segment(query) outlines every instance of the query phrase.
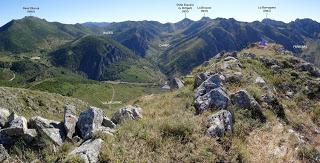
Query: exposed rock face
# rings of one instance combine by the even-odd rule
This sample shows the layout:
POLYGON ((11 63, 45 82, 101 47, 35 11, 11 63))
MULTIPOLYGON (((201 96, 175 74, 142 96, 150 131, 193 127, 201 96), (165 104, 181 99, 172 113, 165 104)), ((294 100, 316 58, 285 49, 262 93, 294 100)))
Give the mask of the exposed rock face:
POLYGON ((247 91, 243 90, 241 90, 232 95, 231 96, 232 103, 242 108, 252 109, 256 109, 260 110, 261 108, 261 107, 254 98, 249 95, 247 91))
POLYGON ((228 71, 224 73, 223 74, 225 78, 225 82, 240 82, 243 76, 244 75, 240 72, 236 72, 228 71))
POLYGON ((102 126, 111 128, 115 128, 116 126, 106 115, 103 119, 102 126))
POLYGON ((0 129, 4 127, 10 114, 9 110, 8 110, 4 108, 0 108, 0 129))
POLYGON ((174 78, 169 80, 169 85, 171 89, 178 89, 183 87, 184 85, 182 81, 178 78, 174 78))
POLYGON ((200 73, 196 75, 195 76, 194 88, 196 88, 200 86, 206 79, 207 81, 208 75, 207 73, 200 73))
POLYGON ((197 97, 202 96, 209 92, 213 89, 217 88, 222 87, 223 83, 222 85, 222 80, 224 79, 222 75, 218 74, 215 74, 211 76, 206 80, 196 89, 195 98, 199 98, 197 97))
POLYGON ((8 154, 6 149, 4 148, 2 144, 0 144, 0 162, 2 162, 9 158, 9 154, 8 154))
POLYGON ((64 111, 64 125, 66 133, 66 137, 71 140, 76 131, 76 126, 78 119, 76 116, 76 111, 75 106, 70 105, 66 105, 68 106, 65 106, 64 111))
POLYGON ((77 128, 78 128, 80 132, 80 136, 84 139, 90 139, 93 135, 96 130, 100 128, 103 121, 103 116, 104 118, 103 112, 101 109, 94 107, 89 107, 88 109, 80 113, 80 115, 77 124, 77 128))
POLYGON ((220 137, 224 135, 226 133, 232 133, 232 115, 229 111, 225 110, 222 110, 208 117, 208 126, 210 126, 207 131, 207 134, 212 137, 220 137))
POLYGON ((251 115, 254 117, 252 118, 256 118, 260 119, 263 123, 265 120, 265 118, 263 114, 262 113, 260 104, 250 95, 249 94, 248 92, 244 90, 241 90, 237 92, 236 93, 231 95, 231 100, 234 105, 237 106, 241 108, 247 109, 251 111, 251 115))
POLYGON ((100 139, 93 140, 91 139, 85 142, 80 146, 73 150, 69 155, 77 155, 81 157, 85 162, 86 163, 94 163, 98 162, 98 158, 103 141, 100 139))
POLYGON ((55 121, 49 120, 38 116, 36 117, 32 117, 29 121, 29 126, 32 128, 37 129, 37 130, 42 136, 46 136, 54 143, 58 145, 62 145, 65 138, 65 133, 64 128, 62 123, 55 121))
POLYGON ((300 70, 309 72, 312 76, 319 77, 320 77, 320 70, 311 64, 309 63, 301 63, 303 64, 299 65, 299 68, 300 70))
POLYGON ((112 118, 111 120, 116 124, 118 124, 124 121, 131 120, 136 120, 142 118, 142 109, 138 107, 131 106, 127 106, 123 108, 121 108, 116 112, 114 113, 112 118))
POLYGON ((8 121, 6 125, 8 127, 6 128, 1 130, 1 133, 10 136, 23 136, 25 133, 27 129, 27 121, 25 117, 19 116, 16 114, 14 113, 10 113, 12 114, 8 117, 8 121))
POLYGON ((234 70, 240 70, 242 66, 242 65, 239 60, 233 57, 229 57, 225 58, 225 59, 221 67, 223 70, 231 69, 234 70))
POLYGON ((228 95, 220 88, 215 88, 208 93, 202 96, 198 97, 195 101, 195 105, 196 113, 199 114, 203 112, 208 110, 213 107, 219 109, 223 109, 227 108, 230 103, 230 100, 228 95))

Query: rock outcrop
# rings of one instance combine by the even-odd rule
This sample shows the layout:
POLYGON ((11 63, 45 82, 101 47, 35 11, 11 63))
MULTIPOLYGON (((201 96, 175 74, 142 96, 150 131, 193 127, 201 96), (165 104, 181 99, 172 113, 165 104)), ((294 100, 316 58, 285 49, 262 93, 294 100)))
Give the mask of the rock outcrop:
POLYGON ((9 155, 7 151, 1 143, 0 146, 0 162, 2 162, 9 158, 9 155))
POLYGON ((27 129, 27 121, 25 117, 19 116, 15 113, 11 113, 9 117, 8 118, 8 122, 6 124, 6 128, 2 129, 0 132, 2 134, 4 134, 10 136, 22 136, 26 133, 27 129))
POLYGON ((112 122, 106 115, 103 119, 102 126, 111 128, 115 128, 117 126, 113 123, 115 122, 112 122))
POLYGON ((100 139, 96 139, 94 140, 90 139, 82 143, 82 145, 74 149, 69 155, 77 155, 81 157, 84 161, 86 163, 94 163, 98 162, 98 158, 103 141, 100 139))
POLYGON ((76 131, 76 126, 78 119, 76 115, 76 111, 74 106, 70 105, 66 105, 68 106, 65 106, 64 111, 64 124, 66 135, 67 138, 71 140, 76 131))
POLYGON ((38 116, 36 117, 32 117, 29 121, 29 126, 34 129, 35 129, 43 136, 44 136, 48 137, 51 141, 57 145, 62 145, 65 139, 65 132, 63 124, 60 122, 49 120, 38 116))
POLYGON ((122 123, 122 122, 130 120, 136 120, 142 118, 142 109, 138 107, 130 106, 126 106, 128 107, 121 108, 116 112, 114 113, 112 118, 111 120, 116 124, 122 123))
POLYGON ((4 108, 0 108, 0 129, 4 127, 10 114, 9 110, 8 110, 4 108))
POLYGON ((221 109, 225 109, 229 106, 230 102, 230 98, 229 97, 225 92, 225 91, 220 88, 215 88, 208 93, 202 96, 198 97, 195 101, 195 103, 196 113, 199 114, 210 109, 211 108, 221 109))
POLYGON ((222 110, 208 117, 208 124, 209 128, 207 130, 207 134, 212 137, 220 137, 224 135, 226 133, 232 133, 232 115, 229 111, 225 110, 222 110))
POLYGON ((79 128, 80 136, 84 139, 90 139, 93 135, 95 131, 101 127, 103 120, 104 114, 102 110, 98 108, 94 107, 89 107, 88 109, 80 113, 79 118, 77 124, 78 130, 79 128))

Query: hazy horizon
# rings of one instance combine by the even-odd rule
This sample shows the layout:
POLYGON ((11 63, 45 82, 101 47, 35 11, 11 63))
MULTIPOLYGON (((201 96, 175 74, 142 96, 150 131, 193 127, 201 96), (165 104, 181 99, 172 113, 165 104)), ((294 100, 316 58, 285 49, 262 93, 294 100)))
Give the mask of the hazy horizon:
POLYGON ((79 0, 75 1, 67 0, 57 0, 53 1, 47 0, 2 0, 0 3, 3 8, 0 12, 0 27, 13 19, 20 19, 26 16, 33 16, 45 19, 51 22, 60 22, 66 24, 72 24, 90 22, 115 22, 148 20, 149 21, 157 21, 163 23, 173 23, 182 20, 185 16, 177 7, 177 3, 194 4, 193 8, 186 16, 192 20, 200 20, 204 15, 196 7, 204 6, 213 8, 205 15, 211 19, 220 18, 232 18, 242 22, 247 22, 260 21, 267 17, 271 19, 287 23, 299 19, 308 18, 320 22, 320 16, 318 13, 318 6, 320 6, 320 1, 312 0, 307 1, 293 0, 219 0, 184 0, 186 1, 170 0, 155 1, 145 0, 136 0, 135 2, 128 0, 110 0, 106 1, 102 0, 79 0), (259 6, 275 7, 277 8, 267 15, 258 9, 259 6), (26 12, 22 7, 40 7, 32 14, 26 12))

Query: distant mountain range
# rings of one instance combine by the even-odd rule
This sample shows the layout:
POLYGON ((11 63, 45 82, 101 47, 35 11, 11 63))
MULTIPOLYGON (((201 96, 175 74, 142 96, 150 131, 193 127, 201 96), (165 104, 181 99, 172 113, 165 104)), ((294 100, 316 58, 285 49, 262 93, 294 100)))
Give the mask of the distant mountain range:
MULTIPOLYGON (((210 59, 218 53, 222 51, 230 51, 239 50, 247 46, 252 43, 262 40, 277 43, 282 45, 287 49, 296 53, 301 56, 317 57, 317 53, 308 49, 308 53, 303 53, 302 49, 295 49, 293 45, 303 45, 313 43, 314 50, 318 49, 318 42, 320 38, 320 24, 310 19, 298 19, 289 23, 285 23, 269 19, 261 21, 249 22, 240 22, 233 19, 224 19, 222 18, 212 19, 205 17, 198 21, 193 21, 189 19, 184 19, 176 23, 168 23, 164 24, 154 21, 128 21, 116 23, 103 23, 91 22, 71 25, 48 21, 34 17, 26 17, 19 20, 13 20, 0 28, 0 50, 6 52, 17 54, 28 52, 29 53, 38 51, 48 56, 53 65, 62 66, 77 72, 84 72, 89 78, 97 80, 112 79, 123 79, 126 74, 118 76, 113 74, 121 69, 125 72, 122 68, 124 65, 133 66, 142 71, 141 67, 147 68, 151 74, 159 74, 159 68, 166 76, 174 76, 187 74, 195 67, 210 59)), ((143 77, 149 80, 152 75, 148 77, 143 77)), ((123 69, 131 69, 127 67, 123 69)))

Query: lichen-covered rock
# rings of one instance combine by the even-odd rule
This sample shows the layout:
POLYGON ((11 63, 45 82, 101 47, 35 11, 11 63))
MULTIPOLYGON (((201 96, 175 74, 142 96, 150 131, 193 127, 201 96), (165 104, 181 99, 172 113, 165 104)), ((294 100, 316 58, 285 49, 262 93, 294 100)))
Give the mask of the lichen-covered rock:
POLYGON ((195 76, 194 88, 196 88, 200 86, 204 81, 208 79, 209 75, 208 77, 208 73, 200 73, 196 75, 195 76))
POLYGON ((229 111, 225 110, 222 110, 208 117, 208 125, 209 127, 207 131, 207 134, 212 137, 220 137, 224 135, 226 133, 232 133, 232 115, 229 111))
POLYGON ((202 96, 198 97, 195 101, 195 105, 196 113, 199 114, 210 109, 211 108, 221 109, 225 109, 229 106, 230 102, 230 98, 229 97, 225 92, 225 91, 220 88, 220 87, 212 90, 208 93, 202 96))
POLYGON ((242 65, 240 61, 237 59, 233 57, 229 57, 225 58, 225 59, 222 65, 221 66, 222 70, 241 70, 242 65))
POLYGON ((77 124, 77 128, 78 128, 80 132, 80 136, 84 139, 90 139, 93 135, 95 131, 96 130, 100 128, 102 124, 104 115, 103 111, 101 109, 94 107, 89 107, 88 109, 80 113, 77 124))
POLYGON ((0 162, 2 162, 9 158, 9 155, 7 151, 1 143, 0 146, 0 162))
POLYGON ((116 126, 106 115, 103 119, 102 126, 111 128, 115 128, 116 126))
POLYGON ((195 98, 199 98, 197 97, 202 96, 209 92, 213 89, 218 88, 223 86, 222 82, 224 79, 225 78, 221 75, 219 74, 215 74, 211 76, 206 80, 196 89, 195 94, 195 98))
POLYGON ((74 149, 69 155, 77 155, 81 157, 85 162, 86 163, 96 163, 98 162, 98 158, 103 141, 100 139, 96 139, 94 140, 90 139, 82 143, 82 145, 74 149))
POLYGON ((51 141, 57 145, 62 145, 64 140, 65 140, 65 132, 64 128, 63 123, 51 120, 50 120, 37 116, 38 117, 33 117, 29 120, 29 124, 30 128, 36 129, 41 136, 45 136, 49 138, 51 141))
POLYGON ((228 72, 223 73, 223 75, 225 78, 225 82, 240 82, 242 80, 243 76, 244 75, 240 72, 226 71, 228 72))
POLYGON ((27 121, 25 117, 19 116, 13 112, 8 118, 8 121, 5 128, 0 131, 0 133, 10 136, 20 136, 24 135, 27 129, 27 121))
POLYGON ((8 110, 4 108, 1 108, 0 106, 0 129, 4 127, 10 114, 9 110, 8 110))
POLYGON ((130 106, 130 105, 123 108, 121 108, 116 112, 114 113, 112 118, 111 120, 116 124, 118 124, 124 121, 131 120, 136 120, 142 118, 142 109, 138 107, 130 106))
POLYGON ((76 111, 75 106, 70 105, 66 105, 68 106, 65 106, 64 111, 64 126, 66 133, 66 137, 71 140, 72 140, 72 138, 76 131, 76 126, 78 119, 76 115, 76 111))
POLYGON ((261 108, 261 107, 257 101, 251 96, 250 96, 248 92, 244 90, 241 90, 237 92, 236 93, 231 95, 231 99, 233 104, 238 106, 242 108, 252 109, 256 109, 260 110, 261 108))
POLYGON ((259 119, 261 122, 265 122, 266 119, 261 110, 261 106, 260 105, 248 92, 244 90, 241 90, 237 92, 236 93, 231 95, 231 98, 232 104, 236 106, 244 109, 248 109, 249 110, 252 117, 252 118, 259 119))

